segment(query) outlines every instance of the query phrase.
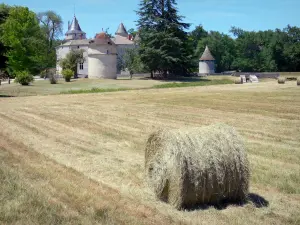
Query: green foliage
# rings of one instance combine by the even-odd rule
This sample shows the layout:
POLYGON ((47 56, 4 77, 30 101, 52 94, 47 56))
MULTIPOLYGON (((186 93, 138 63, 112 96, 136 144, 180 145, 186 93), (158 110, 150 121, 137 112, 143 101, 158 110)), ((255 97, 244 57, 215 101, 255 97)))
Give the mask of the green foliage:
POLYGON ((35 13, 31 12, 28 8, 16 6, 11 8, 10 11, 9 16, 4 23, 1 25, 2 31, 1 39, 4 45, 8 47, 8 50, 6 54, 8 61, 7 63, 12 72, 15 73, 18 71, 28 71, 31 73, 36 73, 38 69, 36 66, 42 52, 42 33, 37 20, 35 13))
POLYGON ((84 50, 80 49, 82 50, 72 50, 67 54, 65 58, 62 59, 59 63, 62 69, 64 70, 68 69, 72 71, 73 73, 73 75, 77 75, 77 71, 78 63, 81 63, 85 61, 85 59, 83 55, 84 51, 84 50))
POLYGON ((133 35, 131 36, 135 37, 137 33, 137 31, 132 28, 127 31, 129 35, 133 35))
MULTIPOLYGON (((7 57, 6 58, 5 54, 8 49, 7 46, 5 46, 1 39, 2 39, 3 31, 4 30, 0 29, 0 69, 4 70, 6 69, 6 65, 7 57)), ((10 6, 4 4, 0 4, 0 27, 5 22, 9 15, 10 6)))
POLYGON ((144 64, 148 66, 151 72, 159 72, 165 75, 170 74, 180 74, 182 75, 187 73, 190 67, 191 57, 187 47, 187 42, 188 38, 187 33, 183 30, 188 28, 190 24, 183 23, 182 18, 178 13, 175 0, 149 0, 147 1, 141 0, 139 9, 137 12, 139 18, 138 22, 140 38, 141 38, 139 45, 139 52, 141 60, 144 64))
POLYGON ((235 58, 236 53, 235 50, 235 43, 233 39, 229 36, 219 32, 213 31, 211 31, 207 36, 199 40, 198 45, 196 50, 197 62, 204 51, 204 50, 207 44, 208 45, 215 59, 215 63, 216 72, 220 72, 232 70, 233 69, 233 65, 232 65, 235 58))
POLYGON ((33 80, 34 82, 34 79, 32 75, 30 75, 28 71, 18 71, 16 74, 15 82, 20 84, 23 85, 29 85, 33 80))
POLYGON ((124 91, 132 90, 151 89, 171 88, 185 87, 204 86, 216 85, 229 84, 233 84, 233 81, 228 79, 209 80, 203 79, 203 80, 192 82, 179 82, 169 83, 158 85, 154 85, 153 87, 147 88, 133 88, 135 89, 129 88, 94 88, 90 89, 72 90, 61 92, 61 94, 76 94, 95 93, 113 92, 124 91))
POLYGON ((146 70, 146 68, 141 59, 138 53, 138 49, 136 48, 132 49, 127 49, 123 57, 122 64, 122 70, 128 69, 130 73, 131 77, 133 75, 131 74, 145 72, 146 70))
POLYGON ((61 94, 79 94, 92 93, 96 93, 113 92, 124 91, 131 90, 135 90, 137 89, 123 88, 91 88, 93 89, 88 89, 74 90, 64 91, 66 92, 61 92, 61 94))
POLYGON ((62 19, 59 15, 52 11, 45 11, 47 12, 38 13, 37 17, 40 24, 40 27, 43 34, 43 51, 41 57, 40 55, 39 66, 40 70, 47 68, 55 67, 56 65, 56 51, 55 47, 59 44, 58 40, 60 36, 62 33, 63 29, 62 25, 63 25, 62 19))
POLYGON ((74 72, 70 69, 64 69, 62 72, 62 74, 66 82, 70 82, 71 78, 74 76, 74 72))
POLYGON ((203 31, 201 26, 197 26, 195 30, 189 33, 190 40, 194 43, 198 39, 198 44, 195 53, 194 65, 196 65, 197 61, 203 52, 206 44, 208 45, 216 60, 216 71, 219 72, 235 70, 249 72, 256 72, 299 71, 300 69, 300 28, 288 26, 282 30, 278 29, 272 30, 253 32, 245 31, 239 28, 232 27, 230 31, 236 38, 234 39, 227 35, 214 31, 207 33, 203 31))
POLYGON ((233 81, 228 79, 221 79, 219 80, 203 80, 192 82, 183 82, 179 83, 173 82, 175 83, 169 83, 158 85, 153 86, 153 88, 170 88, 185 87, 202 86, 218 85, 225 84, 233 84, 233 81))

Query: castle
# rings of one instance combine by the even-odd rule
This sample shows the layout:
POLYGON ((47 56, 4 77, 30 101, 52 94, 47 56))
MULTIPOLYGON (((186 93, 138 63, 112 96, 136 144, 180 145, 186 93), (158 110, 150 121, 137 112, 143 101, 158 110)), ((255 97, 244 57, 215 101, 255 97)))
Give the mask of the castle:
MULTIPOLYGON (((59 61, 65 57, 73 49, 84 49, 84 60, 77 65, 77 77, 100 78, 106 78, 113 79, 117 78, 117 74, 121 73, 121 71, 117 69, 118 60, 122 60, 123 56, 127 49, 134 48, 136 47, 136 42, 139 38, 138 34, 135 38, 128 34, 122 22, 115 33, 115 38, 111 38, 103 31, 95 35, 95 39, 86 39, 86 32, 83 32, 75 15, 72 22, 68 24, 68 30, 65 35, 65 39, 63 43, 56 48, 57 58, 57 64, 56 69, 58 74, 61 74, 62 69, 59 65, 59 61)), ((199 75, 206 75, 215 73, 215 60, 207 46, 206 46, 205 50, 199 61, 199 75)))
POLYGON ((115 33, 115 38, 111 38, 103 31, 95 35, 95 39, 86 39, 86 32, 83 32, 75 15, 72 22, 68 24, 68 30, 65 35, 65 39, 63 43, 56 48, 57 58, 57 64, 56 69, 58 74, 61 74, 62 69, 59 65, 59 61, 65 57, 70 51, 74 49, 78 50, 80 49, 84 50, 84 58, 86 59, 77 65, 77 77, 100 78, 108 78, 115 79, 120 71, 117 70, 117 61, 121 59, 127 49, 135 47, 135 41, 132 36, 128 34, 122 22, 115 33))

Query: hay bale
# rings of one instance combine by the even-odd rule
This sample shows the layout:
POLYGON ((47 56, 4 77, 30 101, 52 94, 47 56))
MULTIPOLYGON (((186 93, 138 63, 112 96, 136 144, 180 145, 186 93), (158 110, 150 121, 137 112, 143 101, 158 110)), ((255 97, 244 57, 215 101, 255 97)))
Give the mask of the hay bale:
POLYGON ((298 77, 297 80, 297 85, 300 86, 300 77, 298 77))
POLYGON ((237 79, 236 77, 234 81, 235 83, 236 84, 243 84, 243 81, 241 77, 237 77, 237 79))
POLYGON ((278 84, 285 84, 286 80, 286 78, 284 77, 279 77, 278 80, 278 84))
POLYGON ((160 130, 150 135, 146 146, 145 159, 145 166, 147 181, 149 186, 154 192, 158 199, 167 202, 178 209, 187 208, 203 204, 218 204, 225 200, 231 202, 240 202, 246 200, 248 193, 249 171, 249 165, 243 143, 237 133, 232 127, 222 124, 219 124, 206 127, 185 129, 164 130, 160 130))

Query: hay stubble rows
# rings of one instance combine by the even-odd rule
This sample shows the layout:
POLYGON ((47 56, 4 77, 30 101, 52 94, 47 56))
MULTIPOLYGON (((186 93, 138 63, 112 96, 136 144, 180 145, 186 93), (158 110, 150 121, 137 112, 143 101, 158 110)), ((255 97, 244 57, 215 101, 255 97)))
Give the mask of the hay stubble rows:
MULTIPOLYGON (((81 187, 91 199, 95 190, 104 188, 108 192, 99 196, 89 204, 93 208, 96 200, 100 202, 106 199, 105 207, 115 212, 108 215, 121 217, 120 209, 133 218, 131 222, 161 224, 170 222, 192 224, 247 224, 251 223, 262 224, 275 224, 296 223, 300 221, 298 213, 300 208, 300 91, 298 87, 289 83, 282 85, 267 82, 258 84, 234 85, 152 90, 145 90, 110 93, 79 95, 43 96, 8 99, 0 99, 1 151, 8 152, 20 161, 32 160, 31 154, 40 154, 43 159, 34 163, 43 165, 44 173, 54 167, 63 166, 64 170, 57 182, 70 183, 74 172, 101 185, 91 191, 89 184, 81 187), (250 203, 242 207, 230 206, 220 211, 214 208, 189 212, 180 212, 164 203, 157 201, 154 195, 148 188, 144 179, 144 151, 147 138, 149 134, 161 127, 175 128, 206 125, 219 122, 226 123, 235 127, 244 136, 249 156, 251 170, 250 191, 265 198, 269 203, 269 207, 257 208, 250 203), (118 193, 118 200, 106 200, 109 192, 118 193), (23 146, 29 153, 19 153, 17 144, 23 146), (51 159, 51 165, 42 162, 51 159)), ((76 196, 75 189, 64 198, 65 207, 72 209, 72 197, 76 196)), ((78 200, 77 207, 86 206, 86 201, 78 200)), ((63 199, 61 197, 46 193, 55 199, 63 199)), ((60 185, 63 193, 67 185, 60 185)), ((25 166, 29 170, 29 162, 25 166)))

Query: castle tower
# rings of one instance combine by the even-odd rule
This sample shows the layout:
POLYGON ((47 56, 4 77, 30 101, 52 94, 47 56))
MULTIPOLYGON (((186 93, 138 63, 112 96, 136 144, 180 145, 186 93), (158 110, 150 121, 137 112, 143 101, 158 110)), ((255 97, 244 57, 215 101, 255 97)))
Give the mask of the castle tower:
POLYGON ((120 36, 128 38, 128 33, 125 28, 123 23, 121 23, 118 28, 115 34, 116 36, 120 36))
POLYGON ((86 39, 86 33, 82 31, 78 21, 75 15, 74 16, 73 20, 70 25, 69 23, 68 26, 68 30, 65 35, 65 39, 68 40, 79 40, 86 39))
MULTIPOLYGON (((135 41, 130 40, 129 37, 128 33, 123 23, 121 23, 118 28, 113 39, 113 41, 117 46, 117 52, 118 62, 122 62, 123 60, 124 55, 127 50, 127 49, 131 49, 135 47, 134 42, 135 41)), ((117 74, 121 73, 121 71, 122 70, 118 69, 117 74)))
POLYGON ((202 55, 199 62, 199 74, 206 75, 215 73, 215 59, 212 55, 207 45, 205 49, 205 50, 202 55))
POLYGON ((105 32, 100 32, 102 33, 97 34, 94 39, 90 41, 88 52, 88 63, 89 67, 88 72, 88 77, 92 79, 98 78, 115 79, 117 78, 117 51, 115 43, 111 40, 105 32))

